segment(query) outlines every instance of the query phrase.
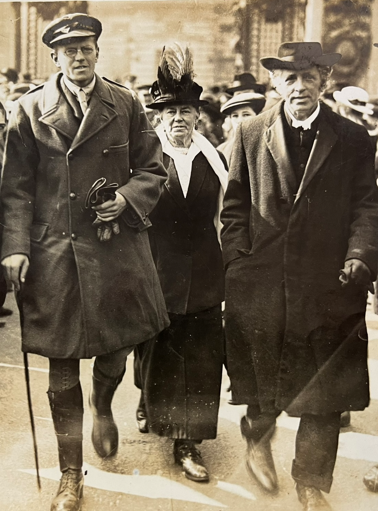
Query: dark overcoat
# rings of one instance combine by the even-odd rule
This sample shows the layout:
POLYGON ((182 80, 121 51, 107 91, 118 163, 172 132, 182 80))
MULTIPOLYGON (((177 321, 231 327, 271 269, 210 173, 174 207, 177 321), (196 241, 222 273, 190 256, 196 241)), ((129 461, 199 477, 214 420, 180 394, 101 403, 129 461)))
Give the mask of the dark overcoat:
POLYGON ((224 298, 224 274, 221 251, 214 220, 218 205, 220 186, 219 179, 203 154, 199 153, 193 160, 189 189, 185 199, 173 161, 168 155, 164 154, 168 175, 161 198, 151 214, 152 227, 149 231, 152 251, 172 324, 147 346, 141 346, 143 388, 150 429, 157 434, 173 438, 208 439, 216 437, 223 359, 224 359, 221 304, 224 298))
POLYGON ((59 73, 54 79, 32 91, 19 100, 9 124, 1 198, 2 202, 4 227, 2 257, 17 253, 27 254, 30 259, 30 268, 18 298, 21 315, 23 350, 54 358, 84 358, 107 353, 150 339, 169 324, 161 290, 152 257, 146 228, 150 225, 148 215, 159 199, 166 174, 162 161, 161 145, 134 93, 119 85, 97 77, 89 108, 81 124, 75 116, 75 107, 61 91, 59 73), (93 182, 104 176, 108 183, 118 183, 120 193, 125 197, 127 206, 119 220, 121 233, 107 242, 99 243, 93 223, 95 212, 85 209, 86 194, 93 182))
POLYGON ((226 319, 227 357, 234 398, 241 403, 256 404, 267 410, 273 406, 297 414, 363 409, 369 402, 367 359, 367 338, 365 320, 366 290, 354 285, 342 288, 338 277, 346 259, 357 258, 367 263, 375 280, 378 245, 378 205, 371 145, 365 129, 335 114, 325 105, 321 106, 318 131, 299 189, 294 171, 289 160, 283 128, 283 102, 265 113, 242 124, 237 134, 231 163, 229 184, 224 203, 222 240, 224 260, 227 266, 226 281, 226 319))

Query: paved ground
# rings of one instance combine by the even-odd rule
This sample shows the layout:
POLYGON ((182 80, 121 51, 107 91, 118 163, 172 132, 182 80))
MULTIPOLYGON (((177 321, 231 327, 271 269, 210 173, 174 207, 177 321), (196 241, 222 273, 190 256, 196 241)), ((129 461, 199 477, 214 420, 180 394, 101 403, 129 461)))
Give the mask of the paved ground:
MULTIPOLYGON (((219 424, 219 434, 217 440, 204 442, 201 450, 211 474, 211 483, 201 484, 188 481, 173 461, 171 441, 162 439, 150 434, 142 435, 136 430, 134 416, 139 394, 133 385, 132 362, 130 358, 127 374, 115 397, 113 409, 119 427, 121 440, 118 455, 113 460, 103 461, 94 454, 90 441, 91 419, 87 409, 84 418, 84 454, 86 465, 85 491, 82 511, 102 511, 121 510, 144 511, 219 511, 226 509, 233 511, 300 511, 290 473, 297 419, 281 416, 273 445, 275 460, 280 483, 280 493, 274 497, 264 494, 246 472, 244 461, 245 446, 239 431, 239 421, 244 412, 244 407, 230 406, 227 402, 229 395, 226 391, 228 379, 224 377, 219 424)), ((43 491, 38 491, 35 480, 34 461, 27 408, 18 319, 13 298, 9 293, 5 304, 16 312, 0 328, 0 410, 1 424, 0 447, 0 511, 48 511, 60 477, 57 464, 56 442, 46 394, 48 383, 46 359, 30 355, 32 395, 36 423, 43 491)), ((370 360, 372 403, 365 412, 352 414, 352 426, 342 431, 333 487, 328 500, 335 511, 378 511, 378 494, 369 493, 362 484, 363 474, 374 462, 378 462, 378 317, 369 312, 367 316, 370 336, 370 360)), ((92 361, 82 361, 82 378, 84 394, 88 396, 92 361)))

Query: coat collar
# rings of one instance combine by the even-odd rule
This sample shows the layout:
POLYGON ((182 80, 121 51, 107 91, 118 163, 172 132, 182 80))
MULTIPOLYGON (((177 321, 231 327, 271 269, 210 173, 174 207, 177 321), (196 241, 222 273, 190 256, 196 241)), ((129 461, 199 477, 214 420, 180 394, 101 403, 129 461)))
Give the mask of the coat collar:
POLYGON ((265 141, 277 165, 277 169, 281 184, 281 191, 284 198, 291 204, 298 201, 311 181, 319 170, 335 144, 338 137, 326 113, 326 108, 322 103, 319 118, 319 126, 303 177, 298 190, 294 170, 291 164, 284 134, 283 117, 283 102, 281 101, 270 110, 265 123, 266 128, 265 133, 265 141))
POLYGON ((114 108, 115 104, 110 87, 96 74, 96 84, 92 94, 88 110, 78 129, 75 119, 74 113, 62 91, 59 84, 61 77, 61 72, 54 79, 46 83, 43 90, 42 107, 42 114, 39 120, 48 125, 72 141, 70 152, 96 134, 118 116, 114 108))

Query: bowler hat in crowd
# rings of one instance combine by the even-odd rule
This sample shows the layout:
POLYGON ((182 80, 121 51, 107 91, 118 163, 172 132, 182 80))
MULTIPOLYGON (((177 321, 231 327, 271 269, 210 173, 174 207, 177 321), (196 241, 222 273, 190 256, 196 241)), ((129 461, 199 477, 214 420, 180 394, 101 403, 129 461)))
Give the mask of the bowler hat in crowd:
POLYGON ((147 108, 161 110, 170 105, 191 105, 195 107, 208 104, 208 101, 199 99, 204 89, 193 80, 194 73, 193 66, 193 57, 188 47, 182 48, 179 43, 175 43, 164 47, 158 69, 158 80, 153 83, 150 91, 153 99, 152 103, 146 105, 147 108))
POLYGON ((339 91, 335 91, 333 94, 334 100, 341 104, 350 108, 360 113, 370 115, 374 115, 373 105, 369 103, 369 95, 367 91, 362 88, 354 86, 348 86, 343 88, 339 91))
POLYGON ((288 42, 282 44, 279 49, 277 57, 269 57, 261 58, 260 61, 263 66, 270 71, 275 69, 296 70, 298 71, 308 69, 315 66, 332 66, 338 62, 341 58, 341 54, 337 53, 331 53, 327 54, 323 53, 321 44, 317 42, 288 42))
POLYGON ((57 42, 61 43, 66 39, 81 37, 88 37, 93 36, 98 39, 102 31, 102 23, 97 19, 84 13, 73 13, 54 20, 48 25, 46 27, 42 35, 42 41, 52 49, 57 42))
POLYGON ((234 80, 231 86, 226 89, 225 92, 231 95, 236 94, 240 92, 255 92, 261 94, 265 94, 266 90, 266 85, 257 83, 256 78, 252 74, 248 72, 243 73, 234 75, 234 80))
POLYGON ((231 98, 222 106, 221 111, 223 113, 226 115, 230 115, 233 111, 244 106, 250 106, 256 114, 260 113, 264 106, 266 101, 265 96, 261 94, 253 92, 246 92, 244 93, 236 94, 231 98))

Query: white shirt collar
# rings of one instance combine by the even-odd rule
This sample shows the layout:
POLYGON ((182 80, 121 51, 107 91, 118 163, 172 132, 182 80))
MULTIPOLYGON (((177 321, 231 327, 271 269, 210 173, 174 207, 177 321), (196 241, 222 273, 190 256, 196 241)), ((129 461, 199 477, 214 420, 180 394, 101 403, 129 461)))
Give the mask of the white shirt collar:
POLYGON ((292 122, 292 127, 297 128, 301 127, 305 130, 307 130, 311 129, 312 124, 319 114, 320 110, 320 105, 319 101, 315 110, 307 119, 303 120, 299 120, 294 117, 287 107, 286 102, 285 103, 285 111, 291 120, 292 122))
POLYGON ((63 79, 65 84, 70 91, 76 96, 78 96, 78 92, 81 88, 86 94, 89 98, 92 93, 95 86, 96 80, 96 76, 95 74, 92 80, 87 86, 83 87, 78 86, 69 80, 66 76, 67 75, 63 75, 63 79))

